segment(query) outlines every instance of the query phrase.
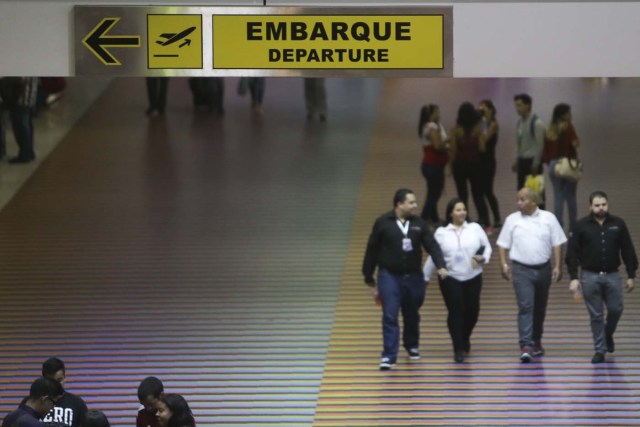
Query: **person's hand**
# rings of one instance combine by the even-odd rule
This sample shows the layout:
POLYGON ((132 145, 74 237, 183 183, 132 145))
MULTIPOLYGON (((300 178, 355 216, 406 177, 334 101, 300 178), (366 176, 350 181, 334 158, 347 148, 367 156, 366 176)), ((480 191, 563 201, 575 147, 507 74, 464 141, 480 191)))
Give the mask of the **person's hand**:
POLYGON ((572 281, 571 279, 569 286, 569 290, 573 293, 575 301, 577 302, 581 302, 583 300, 582 293, 581 285, 579 280, 577 279, 573 279, 572 281))
POLYGON ((442 279, 445 279, 448 275, 448 270, 445 268, 441 268, 437 270, 437 272, 438 276, 442 279))
POLYGON ((504 279, 510 281, 512 278, 511 270, 509 264, 506 264, 506 263, 502 265, 501 270, 501 274, 504 279))
POLYGON ((569 290, 573 293, 580 292, 581 290, 581 285, 579 280, 578 279, 574 279, 570 281, 569 286, 569 290))
POLYGON ((560 281, 562 277, 562 268, 557 266, 553 268, 552 273, 552 280, 556 282, 560 281))
POLYGON ((483 259, 485 258, 481 255, 474 255, 471 260, 471 265, 474 269, 483 264, 485 260, 483 259))
POLYGON ((624 286, 624 288, 627 293, 630 292, 634 289, 635 285, 635 279, 633 278, 628 278, 625 283, 624 286))

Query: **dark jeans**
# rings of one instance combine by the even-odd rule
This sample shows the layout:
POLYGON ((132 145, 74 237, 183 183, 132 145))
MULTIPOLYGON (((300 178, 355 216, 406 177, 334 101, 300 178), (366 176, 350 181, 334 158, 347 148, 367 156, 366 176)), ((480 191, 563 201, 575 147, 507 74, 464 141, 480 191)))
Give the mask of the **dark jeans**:
POLYGON ((250 92, 253 105, 262 105, 265 89, 265 77, 252 77, 248 79, 248 84, 250 92))
POLYGON ((480 296, 482 285, 482 274, 466 281, 459 281, 451 277, 439 281, 441 292, 448 310, 448 315, 447 322, 452 341, 454 352, 461 351, 468 351, 470 347, 470 337, 478 319, 480 306, 480 296))
POLYGON ((163 114, 166 106, 169 77, 147 77, 146 80, 147 90, 149 105, 149 111, 157 111, 163 114))
POLYGON ((468 211, 468 197, 467 180, 471 187, 471 191, 478 216, 478 222, 480 225, 489 226, 488 212, 484 197, 482 190, 482 184, 481 167, 479 162, 473 162, 453 161, 452 169, 457 190, 458 196, 464 203, 468 211))
POLYGON ((33 109, 29 107, 19 106, 15 106, 8 109, 0 109, 0 157, 4 156, 6 147, 7 116, 11 123, 13 130, 15 139, 19 149, 18 158, 24 160, 31 160, 35 159, 35 155, 33 145, 33 109))
POLYGON ((499 207, 497 198, 494 193, 493 187, 496 170, 496 162, 495 157, 489 157, 485 158, 482 158, 480 165, 481 169, 480 176, 481 192, 488 202, 494 218, 494 223, 498 223, 501 222, 501 217, 499 211, 499 207))
POLYGON ((606 338, 607 335, 613 336, 623 311, 623 292, 622 279, 619 272, 604 274, 582 270, 581 275, 581 282, 585 304, 586 304, 591 320, 591 327, 594 345, 596 352, 604 353, 607 351, 606 338), (606 321, 605 323, 604 311, 606 305, 606 321))
POLYGON ((512 278, 518 306, 518 318, 519 344, 521 348, 531 348, 536 344, 540 344, 543 333, 545 316, 552 277, 552 270, 550 261, 541 268, 536 268, 525 266, 519 263, 513 262, 512 267, 512 278))
POLYGON ((423 164, 421 166, 421 170, 427 184, 427 192, 426 199, 421 216, 426 221, 430 221, 433 223, 437 223, 440 221, 437 209, 437 204, 444 190, 445 180, 444 166, 423 164))
POLYGON ((419 325, 420 319, 419 310, 424 301, 426 288, 422 272, 408 275, 395 275, 384 269, 379 269, 378 276, 378 290, 382 305, 382 311, 383 351, 381 356, 390 358, 392 362, 396 361, 399 348, 400 330, 398 319, 399 313, 401 310, 404 322, 403 339, 403 345, 405 349, 418 348, 419 344, 419 325))

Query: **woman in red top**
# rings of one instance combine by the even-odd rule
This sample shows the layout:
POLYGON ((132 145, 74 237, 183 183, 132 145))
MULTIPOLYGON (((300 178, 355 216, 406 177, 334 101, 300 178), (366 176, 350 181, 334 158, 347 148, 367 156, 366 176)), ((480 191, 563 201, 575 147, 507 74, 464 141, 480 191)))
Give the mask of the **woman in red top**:
POLYGON ((566 201, 568 207, 569 221, 569 230, 572 231, 577 219, 577 203, 576 199, 577 191, 577 182, 573 180, 567 179, 556 175, 555 170, 557 163, 562 157, 577 158, 577 153, 576 149, 580 143, 572 122, 571 108, 568 104, 562 103, 555 106, 552 116, 552 121, 545 135, 545 139, 543 155, 543 162, 548 163, 549 176, 552 184, 554 197, 554 212, 560 224, 563 225, 564 204, 566 201))
POLYGON ((434 104, 422 106, 418 128, 418 134, 422 142, 423 150, 423 156, 421 170, 427 184, 427 194, 425 204, 422 211, 421 217, 432 225, 437 226, 440 224, 440 220, 437 209, 437 204, 444 190, 445 178, 445 167, 448 161, 448 152, 447 135, 444 128, 440 123, 440 111, 438 106, 434 104))

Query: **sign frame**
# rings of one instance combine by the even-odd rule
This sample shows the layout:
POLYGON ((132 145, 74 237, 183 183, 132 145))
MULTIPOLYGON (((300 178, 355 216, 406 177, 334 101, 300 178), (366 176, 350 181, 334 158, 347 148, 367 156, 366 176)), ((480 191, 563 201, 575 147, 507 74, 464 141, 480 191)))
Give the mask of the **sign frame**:
POLYGON ((366 7, 249 7, 141 6, 74 6, 73 14, 74 24, 74 41, 75 75, 143 76, 148 77, 214 77, 237 76, 277 77, 453 77, 453 6, 399 7, 378 6, 366 7), (395 16, 442 16, 442 68, 236 68, 213 69, 213 56, 213 21, 215 16, 319 16, 324 17, 337 16, 395 16), (149 68, 150 39, 147 18, 152 15, 173 15, 178 16, 201 15, 202 28, 198 29, 201 35, 202 68, 149 68), (108 19, 117 21, 104 32, 105 25, 103 21, 108 19), (113 57, 117 63, 108 65, 101 58, 113 57), (129 41, 129 45, 118 45, 118 37, 129 41), (139 43, 136 47, 131 38, 139 37, 139 43), (94 44, 87 44, 89 38, 94 44))

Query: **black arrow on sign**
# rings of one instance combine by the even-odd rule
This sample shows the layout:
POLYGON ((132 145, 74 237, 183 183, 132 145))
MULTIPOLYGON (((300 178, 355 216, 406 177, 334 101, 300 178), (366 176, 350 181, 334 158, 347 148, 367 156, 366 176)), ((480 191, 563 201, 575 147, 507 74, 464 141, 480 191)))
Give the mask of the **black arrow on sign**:
POLYGON ((97 26, 92 29, 89 33, 81 42, 106 65, 122 65, 105 47, 140 47, 140 36, 133 36, 107 35, 108 31, 120 21, 120 18, 104 18, 97 26))

